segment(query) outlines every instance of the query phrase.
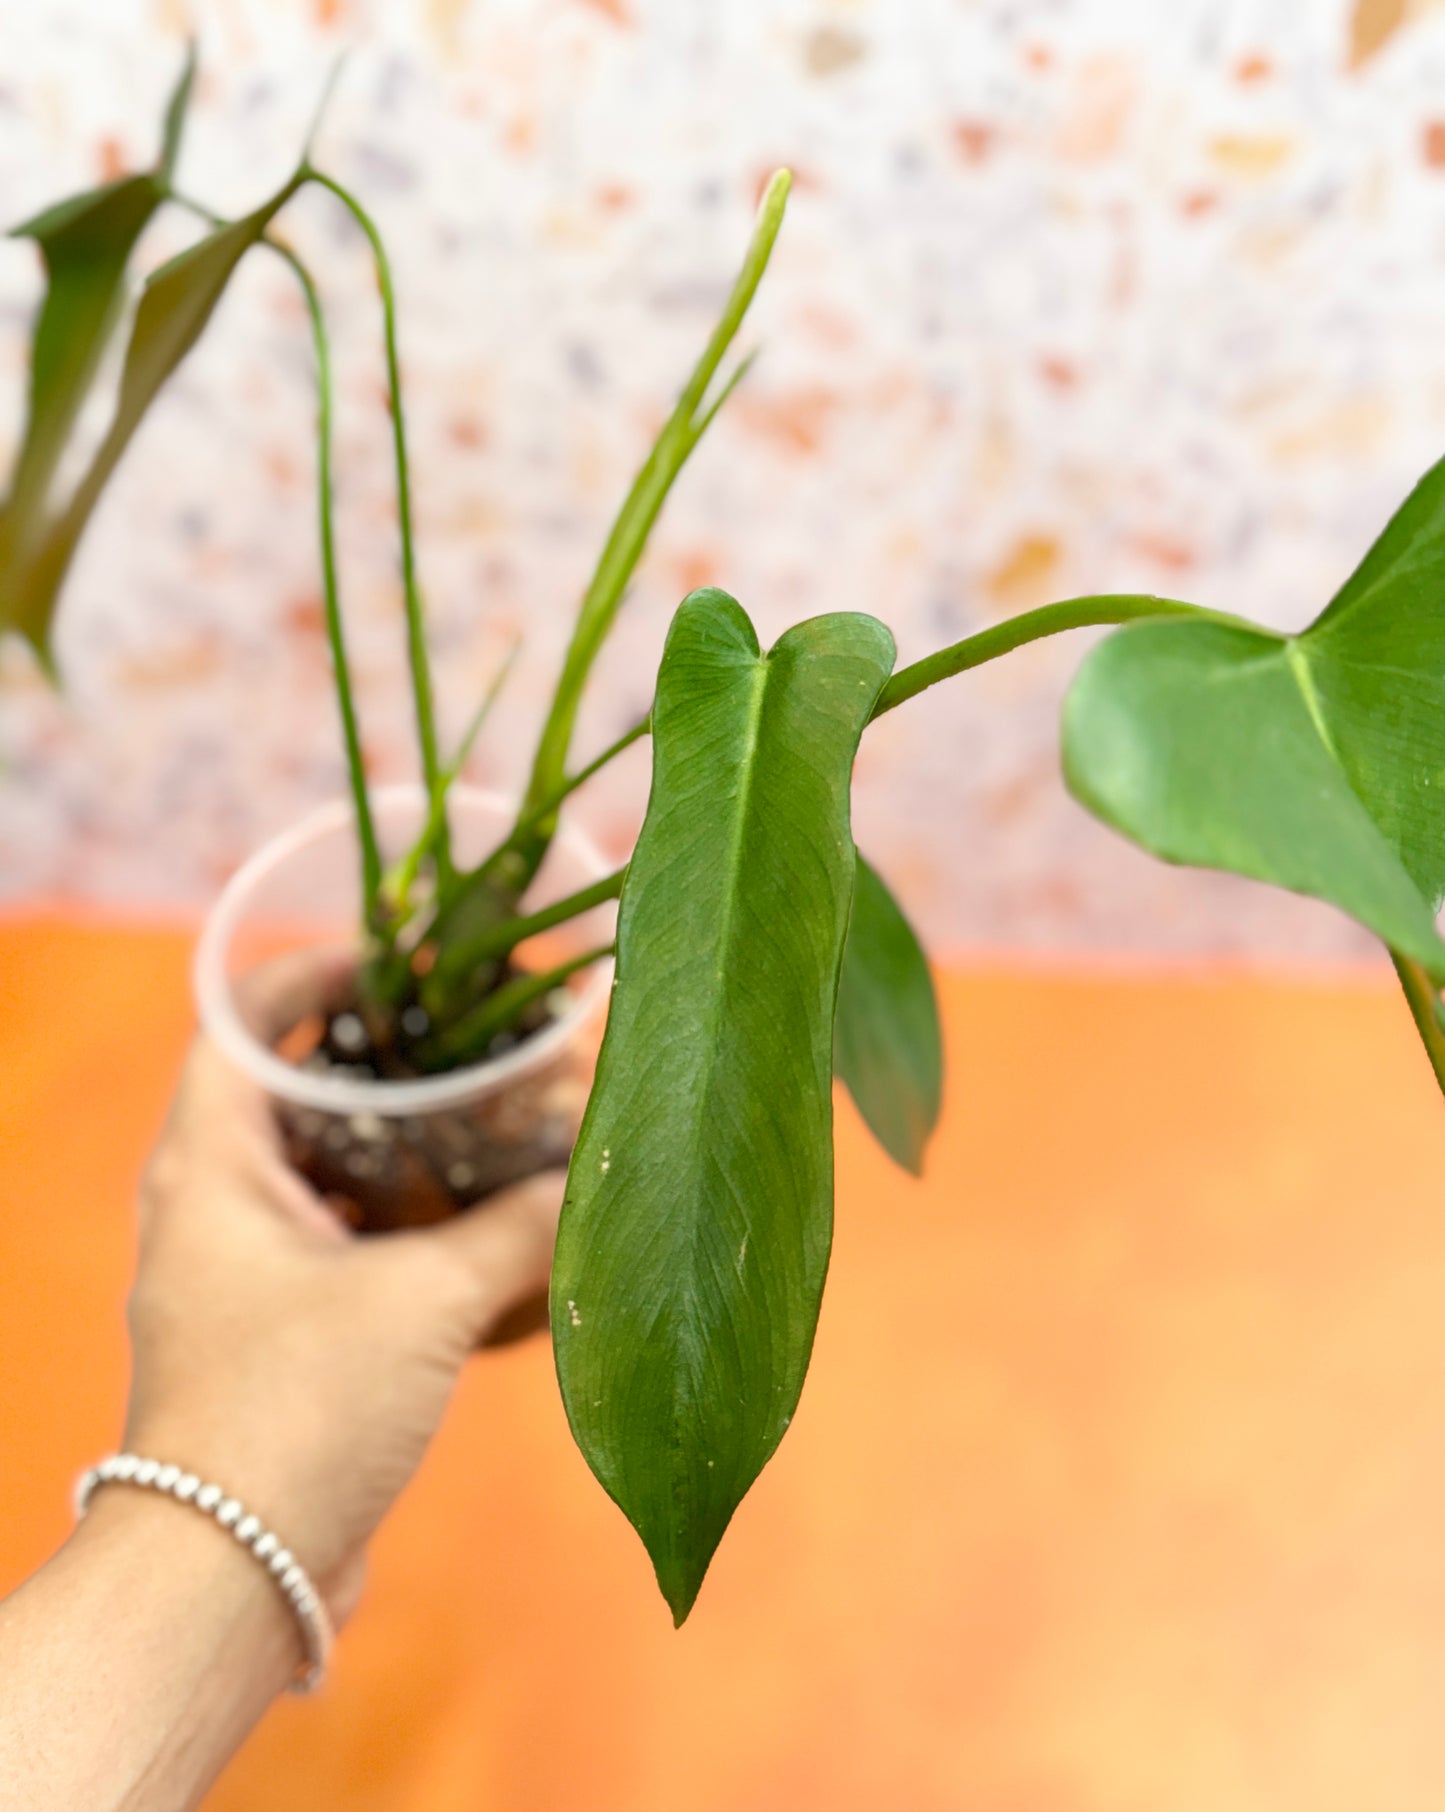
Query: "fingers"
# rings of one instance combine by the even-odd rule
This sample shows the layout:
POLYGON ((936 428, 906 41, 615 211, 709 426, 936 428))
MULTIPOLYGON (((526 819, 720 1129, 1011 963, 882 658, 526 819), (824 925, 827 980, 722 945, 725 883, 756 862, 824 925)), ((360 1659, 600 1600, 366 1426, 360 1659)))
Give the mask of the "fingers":
MULTIPOLYGON (((327 1239, 340 1236, 336 1221, 304 1181, 287 1166, 272 1101, 266 1092, 202 1034, 189 1053, 162 1137, 147 1171, 151 1186, 142 1189, 140 1204, 143 1231, 162 1202, 178 1195, 187 1199, 193 1191, 165 1187, 181 1170, 210 1179, 205 1192, 213 1197, 228 1179, 246 1187, 221 1191, 227 1201, 260 1201, 293 1223, 327 1239)), ((342 945, 294 952, 258 967, 236 984, 236 1003, 241 1019, 258 1039, 269 1044, 308 1014, 329 1010, 342 999, 355 968, 355 954, 342 945)))
MULTIPOLYGON (((331 1010, 339 1003, 355 970, 355 954, 341 944, 292 952, 257 967, 236 983, 236 1005, 241 1018, 253 1035, 269 1046, 308 1014, 331 1010)), ((234 1064, 204 1035, 195 1041, 182 1076, 173 1113, 173 1123, 194 1120, 226 1141, 239 1134, 246 1142, 279 1153, 281 1142, 266 1092, 234 1064)))
POLYGON ((269 1099, 264 1089, 229 1060, 209 1038, 202 1034, 195 1040, 188 1055, 177 1090, 169 1127, 179 1130, 193 1125, 230 1147, 238 1137, 248 1144, 259 1143, 274 1148, 277 1139, 269 1099))
POLYGON ((546 1289, 566 1178, 565 1170, 545 1171, 494 1195, 479 1206, 414 1237, 448 1248, 463 1263, 475 1291, 474 1339, 485 1339, 508 1314, 546 1289))
POLYGON ((237 1215, 273 1217, 329 1244, 349 1239, 348 1231, 286 1159, 271 1102, 264 1090, 239 1071, 204 1037, 192 1047, 165 1129, 149 1160, 138 1197, 138 1216, 143 1243, 159 1225, 234 1223, 237 1215))

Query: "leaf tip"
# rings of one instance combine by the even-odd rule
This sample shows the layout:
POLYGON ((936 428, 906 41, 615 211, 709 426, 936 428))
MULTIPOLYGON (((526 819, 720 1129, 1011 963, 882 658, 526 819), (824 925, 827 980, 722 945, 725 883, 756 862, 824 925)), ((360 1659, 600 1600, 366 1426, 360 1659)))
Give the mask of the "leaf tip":
POLYGON ((182 67, 168 102, 163 124, 162 143, 158 166, 159 173, 168 183, 173 176, 180 150, 182 136, 198 66, 198 41, 193 32, 187 39, 182 67))
POLYGON ((53 646, 45 629, 24 625, 13 625, 0 621, 0 630, 16 627, 35 657, 42 676, 55 692, 63 691, 62 676, 53 646))
POLYGON ((652 1556, 658 1585, 671 1614, 674 1629, 680 1629, 693 1610, 715 1547, 704 1556, 680 1556, 674 1552, 652 1556))
POLYGON ((343 47, 334 59, 323 84, 304 142, 301 160, 302 168, 310 168, 315 142, 322 128, 327 111, 348 59, 349 51, 347 47, 343 47))
POLYGON ((764 186, 758 206, 758 229, 766 238, 770 246, 776 235, 786 208, 793 180, 792 170, 785 165, 775 170, 764 186))

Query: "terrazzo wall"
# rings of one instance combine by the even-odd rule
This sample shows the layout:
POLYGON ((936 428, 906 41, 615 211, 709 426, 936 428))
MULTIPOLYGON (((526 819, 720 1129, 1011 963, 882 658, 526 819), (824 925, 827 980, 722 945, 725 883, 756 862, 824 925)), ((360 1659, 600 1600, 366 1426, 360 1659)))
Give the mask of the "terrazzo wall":
MULTIPOLYGON (((374 206, 398 267, 424 578, 435 629, 443 723, 456 734, 506 645, 520 632, 525 654, 471 773, 514 786, 592 554, 732 275, 761 179, 784 160, 798 175, 789 221, 749 329, 765 356, 683 478, 607 658, 578 746, 597 747, 643 711, 671 606, 698 582, 726 584, 769 637, 821 608, 866 608, 892 624, 905 660, 1033 603, 1086 590, 1153 589, 1294 626, 1322 605, 1409 484, 1445 447, 1445 11, 1389 0, 500 0, 92 0, 35 0, 0 17, 0 219, 148 160, 187 29, 198 28, 205 62, 181 172, 186 187, 225 213, 254 204, 291 166, 330 60, 353 47, 320 141, 320 158, 374 206)), ((184 908, 203 902, 250 846, 343 784, 321 623, 312 514, 312 378, 304 318, 284 268, 254 259, 133 450, 75 567, 58 636, 66 690, 55 696, 16 646, 0 657, 0 890, 184 908)), ((939 945, 1352 955, 1366 947, 1333 913, 1243 884, 1158 868, 1089 822, 1065 797, 1057 773, 1057 704, 1086 637, 1015 654, 876 726, 859 761, 857 833, 939 945)), ((378 778, 412 772, 376 302, 363 249, 329 198, 308 194, 287 215, 288 229, 322 274, 337 344, 344 577, 369 754, 378 778)), ((27 323, 39 289, 33 247, 0 245, 0 452, 19 430, 27 323)), ((641 748, 590 787, 580 808, 600 837, 624 848, 646 798, 641 748)), ((166 215, 145 242, 147 262, 167 255, 192 229, 166 215)))

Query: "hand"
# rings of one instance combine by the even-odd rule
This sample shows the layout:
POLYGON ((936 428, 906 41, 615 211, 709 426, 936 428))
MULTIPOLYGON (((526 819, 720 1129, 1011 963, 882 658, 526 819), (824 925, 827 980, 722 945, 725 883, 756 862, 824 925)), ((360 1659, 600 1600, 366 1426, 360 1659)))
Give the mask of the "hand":
MULTIPOLYGON (((222 1485, 278 1533, 314 1578, 335 1617, 345 1618, 359 1596, 364 1550, 383 1515, 414 1472, 440 1421, 465 1358, 516 1308, 546 1284, 562 1192, 562 1173, 544 1173, 437 1228, 361 1239, 350 1234, 284 1161, 265 1096, 202 1039, 191 1052, 170 1118, 141 1185, 139 1264, 130 1310, 135 1370, 124 1442, 131 1451, 180 1465, 222 1485)), ((315 975, 276 965, 248 1004, 249 1014, 279 1033, 315 998, 315 975)))

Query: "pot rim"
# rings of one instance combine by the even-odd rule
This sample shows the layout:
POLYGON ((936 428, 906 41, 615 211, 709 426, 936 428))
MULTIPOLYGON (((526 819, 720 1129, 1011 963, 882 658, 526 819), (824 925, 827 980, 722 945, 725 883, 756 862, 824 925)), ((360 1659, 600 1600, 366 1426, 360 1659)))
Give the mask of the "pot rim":
MULTIPOLYGON (((436 1076, 404 1080, 342 1077, 304 1071, 277 1055, 248 1029, 237 1010, 227 956, 233 935, 257 888, 280 867, 315 841, 347 826, 355 816, 352 801, 342 797, 316 809, 262 845, 236 870, 221 892, 200 934, 192 965, 193 987, 202 1028, 229 1059, 271 1094, 294 1105, 344 1114, 370 1113, 388 1116, 423 1114, 482 1099, 541 1067, 575 1037, 611 993, 612 959, 599 959, 568 1011, 503 1055, 436 1076)), ((609 866, 591 838, 573 825, 562 824, 555 838, 595 880, 609 873, 609 866)), ((426 790, 414 782, 373 789, 374 807, 426 806, 426 790)), ((512 813, 518 802, 504 793, 457 784, 451 790, 456 801, 512 813)))

